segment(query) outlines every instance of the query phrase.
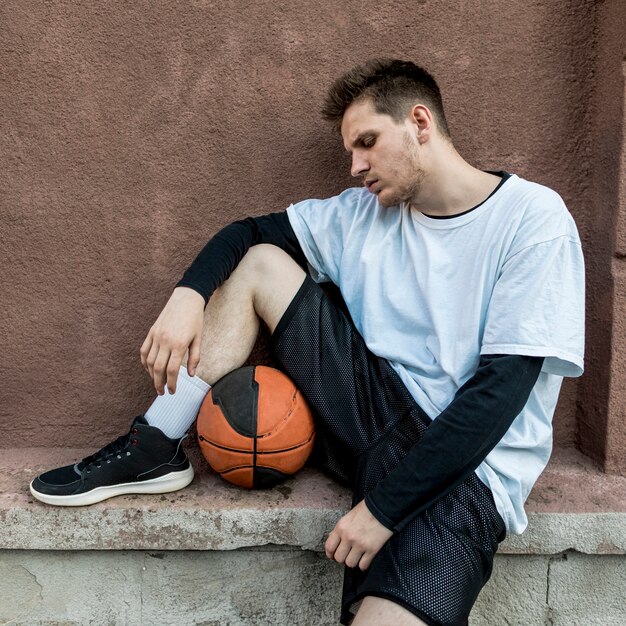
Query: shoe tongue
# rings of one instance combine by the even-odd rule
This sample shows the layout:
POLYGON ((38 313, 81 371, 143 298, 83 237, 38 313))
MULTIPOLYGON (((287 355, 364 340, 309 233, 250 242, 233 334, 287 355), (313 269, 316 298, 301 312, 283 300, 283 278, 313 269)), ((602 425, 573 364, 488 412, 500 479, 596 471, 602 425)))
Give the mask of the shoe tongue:
POLYGON ((140 415, 134 418, 133 425, 138 423, 139 424, 145 425, 149 425, 148 421, 146 420, 145 416, 141 415, 140 415))

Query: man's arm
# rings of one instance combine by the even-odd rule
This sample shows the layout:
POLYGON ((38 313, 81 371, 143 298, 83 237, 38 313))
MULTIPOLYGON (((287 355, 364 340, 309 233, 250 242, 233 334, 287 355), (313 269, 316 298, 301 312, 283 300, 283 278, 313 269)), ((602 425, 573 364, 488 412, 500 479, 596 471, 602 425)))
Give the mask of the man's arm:
POLYGON ((526 403, 542 368, 544 357, 512 355, 482 355, 476 372, 458 391, 452 403, 436 418, 398 466, 365 497, 366 503, 375 517, 388 528, 395 531, 400 530, 416 516, 452 490, 474 471, 505 434, 526 403))
POLYGON ((302 266, 306 265, 306 258, 291 225, 286 212, 278 212, 258 217, 251 217, 231 223, 216 234, 206 245, 183 276, 177 287, 185 286, 194 289, 203 296, 206 304, 215 289, 225 282, 251 247, 258 244, 273 244, 287 252, 294 260, 302 266))
POLYGON ((326 552, 328 557, 352 567, 367 569, 376 554, 394 532, 399 531, 415 517, 447 494, 472 473, 501 439, 526 403, 543 365, 543 357, 535 357, 512 355, 483 355, 476 372, 458 391, 453 401, 429 426, 421 439, 415 443, 405 458, 362 501, 340 520, 327 539, 326 552))
POLYGON ((283 249, 302 265, 306 264, 306 259, 285 211, 254 218, 250 217, 233 223, 218 232, 206 245, 186 272, 148 333, 140 349, 141 362, 153 380, 158 394, 163 395, 166 383, 171 393, 175 393, 179 367, 188 352, 187 367, 189 374, 193 376, 200 359, 200 348, 203 323, 203 312, 212 293, 229 277, 251 246, 263 243, 273 244, 283 249))

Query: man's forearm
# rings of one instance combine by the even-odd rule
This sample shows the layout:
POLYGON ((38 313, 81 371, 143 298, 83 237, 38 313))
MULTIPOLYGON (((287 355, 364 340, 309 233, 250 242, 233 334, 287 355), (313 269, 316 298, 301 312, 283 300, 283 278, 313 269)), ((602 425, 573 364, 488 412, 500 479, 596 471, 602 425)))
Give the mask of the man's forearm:
POLYGON ((390 530, 399 531, 416 516, 448 493, 472 473, 501 439, 525 405, 542 368, 543 357, 508 355, 483 355, 473 377, 460 388, 451 404, 436 418, 398 466, 366 496, 365 501, 372 514, 390 530))

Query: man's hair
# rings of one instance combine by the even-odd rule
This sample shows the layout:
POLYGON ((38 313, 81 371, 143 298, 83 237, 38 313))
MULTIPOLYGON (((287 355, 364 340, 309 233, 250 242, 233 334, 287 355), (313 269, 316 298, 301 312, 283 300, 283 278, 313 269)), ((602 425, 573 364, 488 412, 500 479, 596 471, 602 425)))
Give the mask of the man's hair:
POLYGON ((355 67, 336 80, 329 90, 322 111, 323 117, 334 123, 339 131, 345 110, 354 102, 367 99, 371 100, 376 111, 381 114, 388 114, 396 121, 401 121, 408 113, 411 107, 418 102, 427 106, 432 112, 438 127, 443 136, 450 139, 450 134, 445 116, 440 90, 434 78, 424 69, 411 62, 385 58, 375 58, 355 67))

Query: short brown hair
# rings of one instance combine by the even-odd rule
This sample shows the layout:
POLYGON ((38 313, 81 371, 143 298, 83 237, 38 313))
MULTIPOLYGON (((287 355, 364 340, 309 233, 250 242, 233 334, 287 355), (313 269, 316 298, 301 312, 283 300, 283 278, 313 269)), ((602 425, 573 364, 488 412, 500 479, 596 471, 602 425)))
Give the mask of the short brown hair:
POLYGON ((354 102, 363 99, 371 99, 375 109, 379 113, 389 115, 397 121, 401 121, 418 99, 429 108, 434 116, 441 134, 449 139, 450 134, 445 115, 440 90, 434 78, 424 69, 411 62, 385 58, 375 58, 355 67, 337 79, 328 91, 322 112, 324 118, 334 123, 339 130, 345 110, 354 102))

